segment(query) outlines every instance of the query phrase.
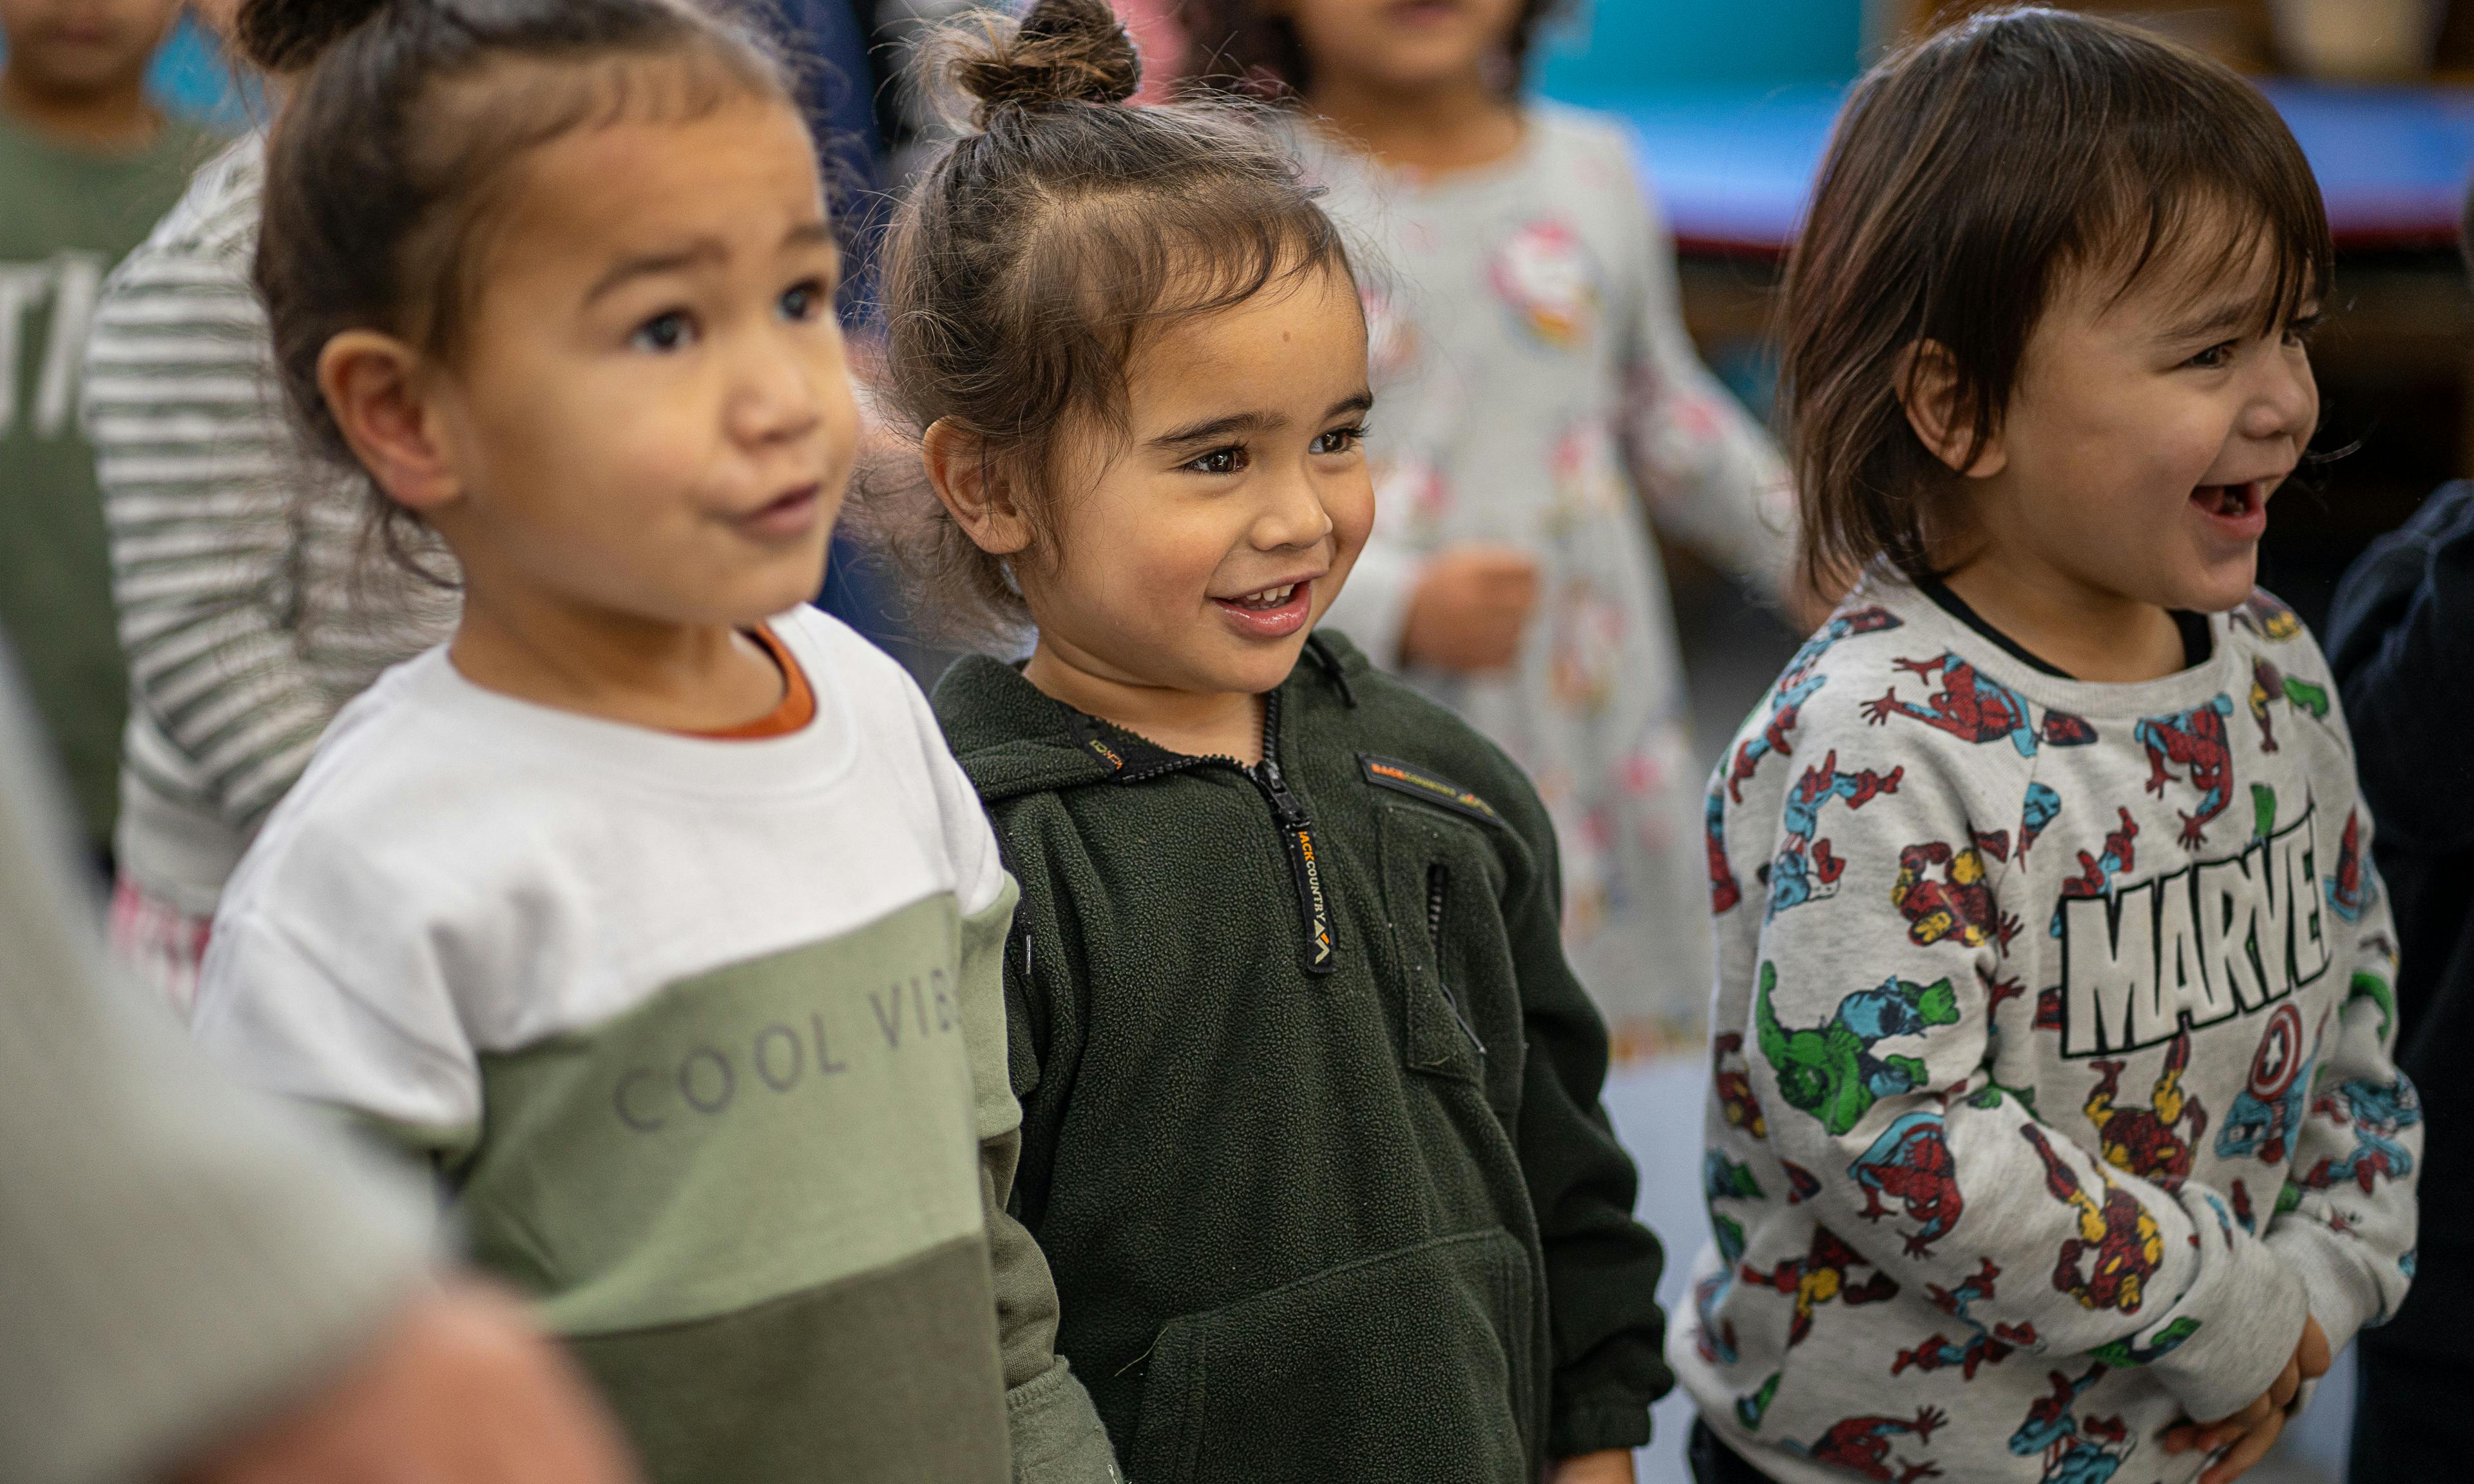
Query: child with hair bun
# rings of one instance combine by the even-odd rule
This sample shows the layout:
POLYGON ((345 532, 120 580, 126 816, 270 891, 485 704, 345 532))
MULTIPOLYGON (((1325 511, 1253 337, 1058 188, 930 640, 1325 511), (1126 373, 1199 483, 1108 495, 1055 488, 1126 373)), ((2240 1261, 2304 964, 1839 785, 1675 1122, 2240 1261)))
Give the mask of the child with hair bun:
POLYGON ((528 1296, 599 1385, 655 1480, 682 1484, 1108 1482, 1118 1475, 1091 1402, 1053 1347, 1055 1291, 1035 1244, 1005 1211, 1020 1146, 999 966, 1015 898, 985 819, 908 676, 848 629, 810 608, 859 437, 833 295, 839 269, 812 142, 776 58, 751 31, 688 0, 324 0, 251 7, 242 37, 272 69, 309 56, 269 144, 257 274, 287 400, 317 450, 366 472, 384 517, 432 534, 456 559, 465 601, 451 640, 391 671, 344 709, 236 872, 217 917, 192 1027, 203 1044, 257 1086, 339 1110, 435 1168, 478 1264, 528 1296))
POLYGON ((1781 679, 1711 782, 1709 850, 1719 955, 1706 1164, 1711 1235, 1668 1354, 1702 1417, 1692 1449, 1702 1481, 1941 1478, 2008 1484, 2129 1479, 2225 1484, 2260 1460, 2332 1352, 2395 1313, 2413 1273, 2422 1101, 2393 1063, 2396 942, 2329 664, 2292 611, 2252 586, 2269 501, 2302 462, 2319 412, 2307 347, 2334 257, 2319 188, 2273 106, 2228 69, 2125 25, 2050 10, 1979 15, 1893 57, 1856 84, 1840 118, 1786 281, 1785 372, 1809 565, 1865 575, 1781 679))
POLYGON ((1778 449, 1702 365, 1684 330, 1672 240, 1640 182, 1635 148, 1615 120, 1523 95, 1523 69, 1548 0, 1461 0, 1414 7, 1378 0, 1180 0, 1201 82, 1284 99, 1284 133, 1328 190, 1329 213, 1383 257, 1367 289, 1384 417, 1370 443, 1384 491, 1364 561, 1326 621, 1500 745, 1536 779, 1565 854, 1565 948, 1628 1057, 1694 1039, 1710 984, 1699 791, 1674 617, 1652 525, 1768 592, 1785 584, 1793 507, 1778 449))
POLYGON ((1608 1036, 1560 946, 1557 840, 1534 790, 1501 752, 1316 624, 1341 590, 1373 522, 1365 324, 1346 250, 1283 147, 1240 108, 1131 108, 1138 60, 1104 0, 1047 0, 960 46, 951 69, 978 117, 906 203, 885 251, 887 401, 919 432, 928 483, 885 512, 945 610, 1036 639, 1025 663, 966 657, 936 688, 936 714, 996 824, 1025 894, 1006 957, 1014 1087, 1027 1111, 1015 1210, 1047 1251, 1063 1306, 1058 1336, 1135 1479, 1447 1484, 1624 1481, 1667 1376, 1659 1355, 1658 1243, 1630 1217, 1637 1178, 1599 1104, 1608 1036))

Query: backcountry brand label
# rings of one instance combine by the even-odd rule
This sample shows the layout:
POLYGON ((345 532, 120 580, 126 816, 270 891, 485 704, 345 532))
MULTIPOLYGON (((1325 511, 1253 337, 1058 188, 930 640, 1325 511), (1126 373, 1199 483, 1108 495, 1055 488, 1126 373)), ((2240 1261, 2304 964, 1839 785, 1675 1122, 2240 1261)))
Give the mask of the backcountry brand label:
POLYGON ((1359 754, 1362 772, 1369 783, 1396 791, 1486 823, 1502 825, 1501 816, 1482 798, 1449 780, 1415 765, 1370 754, 1359 754))

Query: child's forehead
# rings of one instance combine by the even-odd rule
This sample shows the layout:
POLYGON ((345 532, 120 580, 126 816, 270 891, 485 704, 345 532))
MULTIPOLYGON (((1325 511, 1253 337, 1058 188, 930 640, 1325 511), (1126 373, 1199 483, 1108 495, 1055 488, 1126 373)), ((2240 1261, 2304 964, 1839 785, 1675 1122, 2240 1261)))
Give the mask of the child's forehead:
POLYGON ((1208 302, 1219 297, 1201 274, 1168 295, 1167 312, 1152 331, 1139 342, 1131 359, 1137 366, 1148 360, 1156 369, 1198 357, 1219 358, 1245 351, 1259 343, 1285 341, 1303 333, 1320 333, 1346 323, 1363 330, 1364 315, 1354 282, 1345 266, 1331 262, 1291 262, 1245 298, 1198 312, 1177 313, 1174 307, 1178 299, 1208 302))
POLYGON ((2317 289, 2308 244, 2287 240, 2270 218, 2219 199, 2196 197, 2183 203, 2148 203, 2144 210, 2118 213, 2092 234, 2088 245, 2062 264, 2047 312, 2061 310, 2088 319, 2128 319, 2159 328, 2238 318, 2259 331, 2310 308, 2317 289))

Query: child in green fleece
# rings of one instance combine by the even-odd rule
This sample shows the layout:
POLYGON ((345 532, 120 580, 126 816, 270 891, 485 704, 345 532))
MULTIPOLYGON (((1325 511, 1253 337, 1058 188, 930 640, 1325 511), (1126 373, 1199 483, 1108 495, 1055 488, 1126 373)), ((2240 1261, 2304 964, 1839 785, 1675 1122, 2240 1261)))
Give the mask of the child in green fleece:
POLYGON ((1623 1479, 1669 1376, 1660 1355, 1659 1244, 1630 1214, 1637 1177, 1598 1104, 1608 1037, 1559 946, 1556 840, 1527 779, 1470 728, 1371 667, 1345 637, 1314 632, 1367 538, 1374 504, 1360 443, 1369 408, 1365 323, 1343 242, 1277 145, 1230 109, 1120 107, 1139 83, 1136 54, 1102 0, 1047 0, 960 49, 951 75, 978 103, 977 129, 939 162, 903 212, 886 257, 888 401, 917 428, 932 489, 883 512, 946 610, 1037 633, 1027 664, 966 658, 937 689, 938 718, 995 821, 1025 895, 1007 954, 1011 1069, 1026 1122, 1013 1210, 1040 1240, 1059 1286, 1059 1339, 1134 1479, 1523 1484, 1623 1479))

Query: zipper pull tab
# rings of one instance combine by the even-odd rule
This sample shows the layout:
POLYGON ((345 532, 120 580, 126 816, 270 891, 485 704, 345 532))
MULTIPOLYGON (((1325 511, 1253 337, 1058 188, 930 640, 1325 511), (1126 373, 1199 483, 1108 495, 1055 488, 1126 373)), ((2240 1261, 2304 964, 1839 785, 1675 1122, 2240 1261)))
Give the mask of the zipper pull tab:
POLYGON ((1297 829, 1307 822, 1308 816, 1303 804, 1288 787, 1276 761, 1267 757, 1256 769, 1256 775, 1280 824, 1284 828, 1297 829))

